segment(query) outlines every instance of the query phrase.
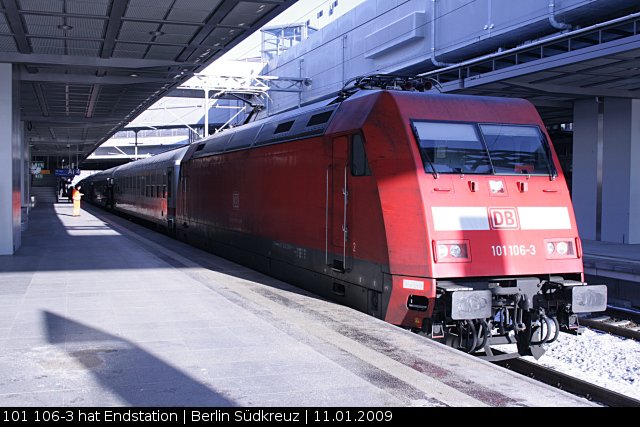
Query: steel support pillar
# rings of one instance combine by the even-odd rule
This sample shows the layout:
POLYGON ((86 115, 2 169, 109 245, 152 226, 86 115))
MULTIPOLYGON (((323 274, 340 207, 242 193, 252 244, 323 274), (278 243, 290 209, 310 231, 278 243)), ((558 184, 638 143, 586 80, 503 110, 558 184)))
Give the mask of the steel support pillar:
POLYGON ((24 150, 21 124, 20 120, 19 97, 20 91, 18 71, 12 64, 0 64, 0 114, 0 255, 12 255, 21 246, 21 217, 22 193, 21 188, 24 171, 24 150))
POLYGON ((599 227, 600 190, 598 181, 599 159, 599 148, 601 144, 599 126, 600 117, 599 112, 599 105, 594 98, 583 100, 579 100, 574 103, 573 165, 572 172, 572 198, 580 238, 598 241, 599 227))
POLYGON ((603 128, 603 167, 602 190, 602 233, 601 240, 611 242, 636 244, 640 242, 640 167, 640 104, 640 100, 615 98, 605 98, 604 103, 603 128))

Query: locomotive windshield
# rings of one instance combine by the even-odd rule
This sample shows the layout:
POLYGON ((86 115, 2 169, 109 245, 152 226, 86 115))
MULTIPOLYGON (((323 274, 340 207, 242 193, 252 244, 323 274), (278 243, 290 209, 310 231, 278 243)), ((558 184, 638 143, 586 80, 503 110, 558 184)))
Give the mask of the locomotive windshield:
POLYGON ((414 121, 413 128, 419 143, 420 152, 426 172, 437 174, 500 174, 504 175, 521 174, 542 175, 546 174, 555 175, 547 142, 538 127, 522 125, 428 122, 414 121))

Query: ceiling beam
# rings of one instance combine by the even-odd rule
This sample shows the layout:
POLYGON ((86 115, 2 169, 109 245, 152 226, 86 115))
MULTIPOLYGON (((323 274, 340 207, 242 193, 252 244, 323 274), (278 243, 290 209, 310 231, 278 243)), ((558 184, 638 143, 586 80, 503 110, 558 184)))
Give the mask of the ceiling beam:
POLYGON ((61 145, 82 146, 95 145, 96 141, 94 140, 85 140, 71 139, 61 138, 59 139, 37 139, 39 140, 31 139, 28 140, 29 144, 36 146, 42 146, 49 147, 52 145, 61 145))
POLYGON ((87 110, 85 116, 87 118, 92 118, 94 113, 99 93, 100 93, 101 87, 101 86, 96 84, 92 88, 91 92, 87 106, 87 110))
POLYGON ((204 99, 204 90, 182 89, 174 89, 166 94, 165 97, 188 98, 193 98, 204 99))
POLYGON ((202 64, 196 64, 166 60, 139 59, 131 58, 103 58, 63 55, 35 54, 30 54, 3 52, 0 56, 0 63, 15 63, 65 66, 98 68, 110 68, 136 70, 145 68, 168 67, 196 67, 202 64))
POLYGON ((6 17, 14 35, 19 52, 23 54, 30 54, 32 51, 31 47, 26 37, 26 32, 22 23, 22 20, 15 0, 4 0, 6 17))
POLYGON ((607 88, 586 88, 577 86, 561 85, 539 84, 531 84, 522 82, 508 81, 507 84, 514 86, 533 90, 537 92, 543 92, 561 95, 571 95, 583 97, 593 97, 597 96, 606 97, 631 98, 638 98, 638 93, 637 92, 625 90, 619 90, 607 88))
POLYGON ((534 106, 539 107, 563 109, 573 111, 573 102, 548 100, 544 99, 527 98, 534 106))
POLYGON ((101 54, 100 53, 101 58, 111 58, 115 45, 115 41, 120 29, 121 23, 129 0, 113 0, 108 22, 101 54))
POLYGON ((38 83, 33 83, 33 88, 36 94, 40 108, 42 112, 43 116, 49 116, 50 114, 45 95, 41 85, 38 83))
MULTIPOLYGON (((92 146, 96 143, 95 139, 89 141, 85 140, 69 139, 63 138, 61 139, 43 139, 36 141, 30 140, 29 143, 30 144, 37 147, 45 147, 49 148, 53 145, 64 145, 79 146, 90 145, 92 146)), ((85 147, 79 147, 84 150, 85 147)))
POLYGON ((239 2, 231 1, 223 1, 215 11, 209 18, 206 23, 193 38, 190 43, 191 47, 186 48, 177 58, 178 61, 186 61, 194 54, 198 46, 200 46, 213 30, 227 15, 237 4, 239 2))
MULTIPOLYGON (((195 22, 187 22, 170 20, 166 19, 131 17, 123 17, 121 21, 140 23, 151 23, 165 25, 163 24, 175 25, 190 26, 188 27, 201 28, 207 24, 195 22)), ((216 26, 220 28, 237 29, 248 29, 244 26, 223 24, 219 24, 216 26)))
POLYGON ((106 126, 119 124, 124 120, 111 117, 98 117, 100 118, 93 117, 89 118, 85 117, 57 116, 47 116, 47 117, 35 115, 23 115, 20 120, 29 121, 35 124, 47 123, 60 125, 66 127, 65 125, 82 125, 91 126, 99 124, 106 126))
MULTIPOLYGON (((232 39, 216 52, 212 51, 210 56, 204 58, 204 64, 209 64, 214 60, 222 56, 237 45, 247 37, 259 29, 280 13, 281 13, 298 0, 276 0, 270 1, 266 1, 252 1, 255 3, 266 3, 276 5, 275 7, 256 21, 249 27, 243 27, 246 31, 240 32, 232 39)), ((188 48, 176 59, 181 60, 187 60, 199 49, 211 47, 204 45, 204 41, 215 27, 219 27, 222 19, 230 12, 232 8, 220 12, 216 11, 210 20, 205 25, 191 42, 192 48, 188 48), (211 22, 212 26, 207 31, 207 26, 211 22), (197 37, 203 35, 201 38, 197 37)), ((195 58, 193 62, 202 62, 199 58, 195 58)), ((238 4, 235 1, 233 7, 238 4)))
POLYGON ((21 81, 41 82, 62 83, 88 85, 96 84, 103 85, 121 85, 159 83, 157 84, 173 83, 177 80, 170 78, 119 76, 101 76, 81 74, 36 73, 21 73, 21 81))
POLYGON ((263 3, 275 5, 283 5, 283 1, 281 0, 243 0, 244 2, 253 3, 257 3, 261 4, 263 3))

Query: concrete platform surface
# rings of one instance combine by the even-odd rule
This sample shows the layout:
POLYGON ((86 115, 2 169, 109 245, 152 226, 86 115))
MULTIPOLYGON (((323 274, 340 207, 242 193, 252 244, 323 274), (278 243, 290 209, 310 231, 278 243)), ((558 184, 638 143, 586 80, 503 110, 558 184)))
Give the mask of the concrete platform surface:
POLYGON ((22 248, 13 256, 0 257, 0 406, 591 406, 587 401, 528 379, 345 307, 329 303, 289 285, 214 256, 95 208, 84 209, 80 217, 71 216, 71 204, 60 203, 32 209, 22 248))
POLYGON ((623 266, 627 266, 628 270, 636 273, 640 273, 640 244, 628 244, 616 243, 588 240, 582 240, 583 251, 584 253, 585 265, 592 264, 595 266, 603 266, 600 268, 612 268, 623 266))
POLYGON ((594 284, 605 283, 608 287, 608 294, 609 303, 616 306, 640 308, 640 244, 626 244, 586 240, 582 240, 583 251, 584 271, 587 276, 587 281, 594 284))

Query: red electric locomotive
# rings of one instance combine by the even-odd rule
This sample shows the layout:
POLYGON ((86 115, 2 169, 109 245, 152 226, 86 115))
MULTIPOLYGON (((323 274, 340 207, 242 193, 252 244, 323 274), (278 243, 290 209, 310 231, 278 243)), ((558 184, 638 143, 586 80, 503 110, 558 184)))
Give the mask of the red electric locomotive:
POLYGON ((606 309, 606 286, 584 284, 580 241, 566 183, 542 121, 531 103, 523 100, 388 90, 388 85, 398 83, 397 77, 371 76, 359 80, 337 100, 315 104, 224 131, 190 146, 181 161, 175 200, 175 218, 161 217, 166 225, 179 238, 389 322, 417 330, 470 353, 484 351, 487 358, 496 359, 489 346, 500 343, 517 343, 517 354, 540 356, 543 344, 553 341, 561 328, 577 328, 577 313, 600 311, 606 309))

